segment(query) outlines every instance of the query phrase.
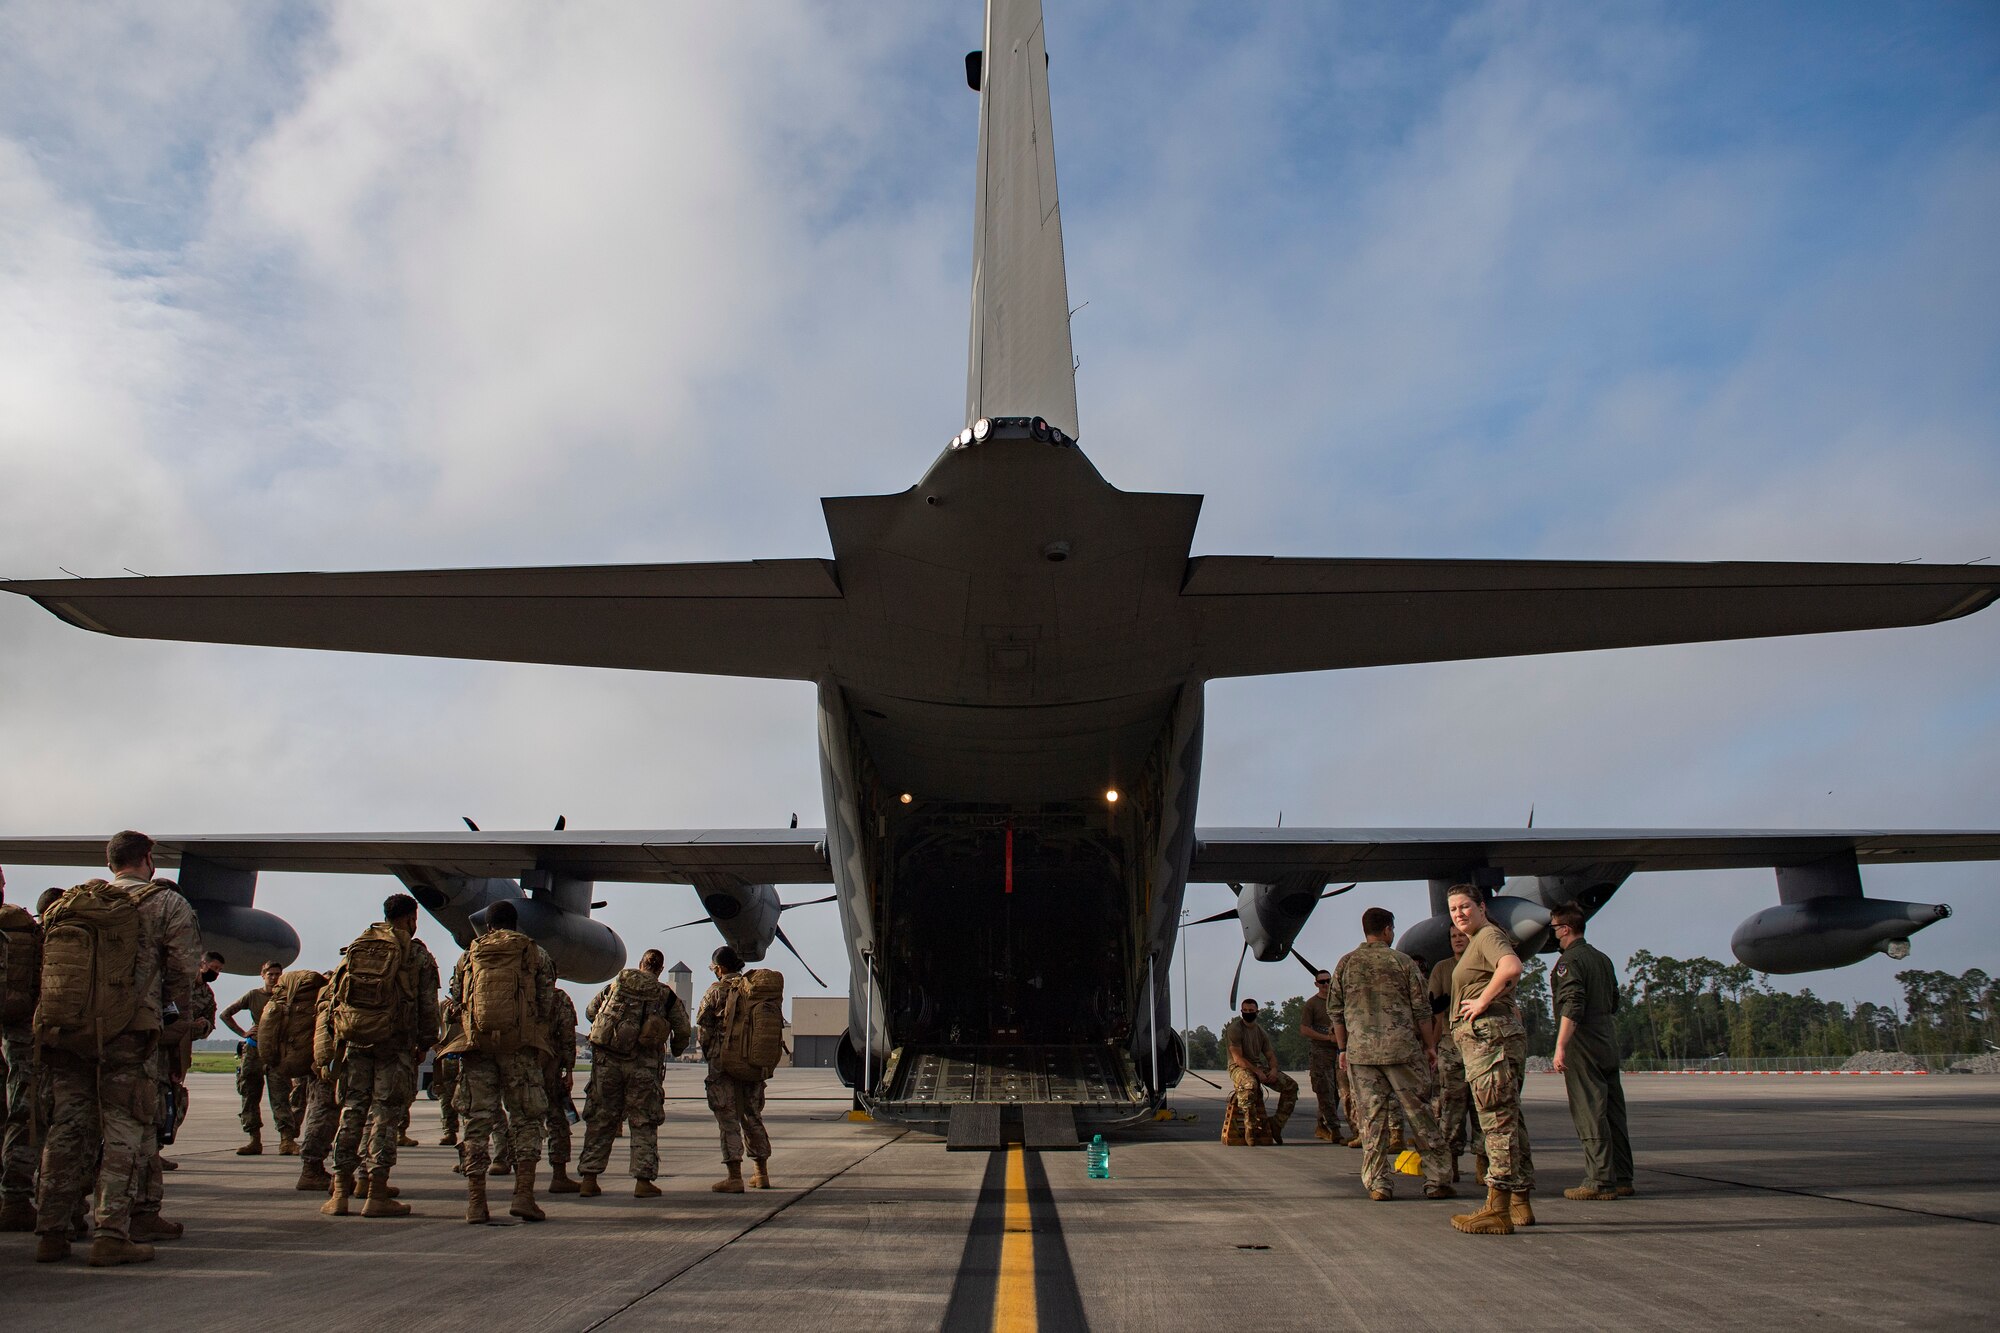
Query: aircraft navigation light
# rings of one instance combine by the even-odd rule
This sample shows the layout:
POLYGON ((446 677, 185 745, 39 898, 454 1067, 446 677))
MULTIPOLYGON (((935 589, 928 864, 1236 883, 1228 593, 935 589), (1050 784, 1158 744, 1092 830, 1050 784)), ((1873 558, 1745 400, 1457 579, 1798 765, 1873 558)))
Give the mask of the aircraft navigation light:
POLYGON ((951 447, 961 449, 967 447, 973 442, 974 434, 972 427, 966 427, 954 437, 951 447))
POLYGON ((907 805, 913 803, 913 794, 906 792, 901 794, 900 799, 901 803, 907 805))
POLYGON ((971 428, 972 437, 975 442, 984 442, 991 434, 993 427, 992 421, 988 418, 981 417, 971 428))
POLYGON ((1046 420, 1040 417, 1036 417, 1031 421, 1030 430, 1032 438, 1040 442, 1047 442, 1050 438, 1050 428, 1046 420))
POLYGON ((1115 804, 1120 798, 1120 793, 1116 788, 1106 789, 1105 796, 1106 803, 1115 804))

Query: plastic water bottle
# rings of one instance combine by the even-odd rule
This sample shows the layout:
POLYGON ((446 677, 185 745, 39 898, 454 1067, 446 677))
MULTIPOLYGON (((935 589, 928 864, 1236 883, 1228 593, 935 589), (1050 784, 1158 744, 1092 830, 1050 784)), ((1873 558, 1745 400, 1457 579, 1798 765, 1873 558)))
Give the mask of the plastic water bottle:
POLYGON ((1086 1149, 1087 1177, 1093 1179, 1106 1179, 1110 1178, 1109 1163, 1109 1149, 1102 1134, 1096 1134, 1086 1149))

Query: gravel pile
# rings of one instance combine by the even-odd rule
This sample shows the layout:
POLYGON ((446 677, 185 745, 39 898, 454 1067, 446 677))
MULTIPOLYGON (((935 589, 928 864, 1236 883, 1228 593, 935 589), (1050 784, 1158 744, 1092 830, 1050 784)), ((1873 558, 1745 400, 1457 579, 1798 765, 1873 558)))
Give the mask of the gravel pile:
POLYGON ((1951 1066, 1952 1073, 1973 1074, 2000 1074, 2000 1052, 1994 1052, 1956 1062, 1951 1066))
POLYGON ((1912 1071, 1922 1069, 1921 1063, 1913 1057, 1905 1053, 1879 1050, 1856 1053, 1842 1065, 1843 1072, 1879 1072, 1912 1071))

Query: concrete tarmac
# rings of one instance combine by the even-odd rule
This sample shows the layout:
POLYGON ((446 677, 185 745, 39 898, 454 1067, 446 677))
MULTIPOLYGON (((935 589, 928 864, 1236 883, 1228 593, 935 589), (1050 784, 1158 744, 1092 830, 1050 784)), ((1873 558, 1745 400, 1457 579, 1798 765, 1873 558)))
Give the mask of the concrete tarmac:
MULTIPOLYGON (((1217 1143, 1222 1095, 1189 1078, 1172 1103, 1192 1118, 1117 1137, 1108 1180, 1087 1180, 1082 1153, 947 1153, 937 1138, 845 1120, 846 1095, 825 1071, 783 1071, 771 1086, 774 1191, 712 1195, 719 1154, 695 1067, 671 1067, 661 1200, 633 1200, 621 1141, 599 1199, 542 1198, 549 1222, 466 1226, 454 1151, 438 1147, 437 1105, 420 1098, 412 1130, 426 1146, 405 1150, 394 1177, 416 1214, 405 1221, 320 1217, 318 1195, 294 1192, 297 1158, 237 1158, 236 1098, 228 1076, 197 1076, 165 1211, 188 1228, 149 1265, 109 1270, 31 1262, 32 1236, 0 1235, 0 1329, 198 1327, 215 1332, 306 1327, 456 1329, 911 1329, 1017 1327, 1023 1298, 1043 1328, 1217 1330, 1241 1325, 1394 1328, 1991 1328, 2000 1286, 2000 1077, 1628 1077, 1639 1197, 1612 1203, 1567 1203, 1559 1192, 1581 1176, 1559 1077, 1530 1076, 1527 1104, 1538 1174, 1537 1227, 1510 1237, 1461 1237, 1446 1220, 1473 1203, 1424 1201, 1419 1180, 1402 1177, 1393 1203, 1369 1203, 1359 1185, 1360 1152, 1311 1140, 1309 1092, 1285 1147, 1228 1149, 1217 1143)), ((495 1219, 503 1218, 510 1182, 492 1179, 495 1219)))

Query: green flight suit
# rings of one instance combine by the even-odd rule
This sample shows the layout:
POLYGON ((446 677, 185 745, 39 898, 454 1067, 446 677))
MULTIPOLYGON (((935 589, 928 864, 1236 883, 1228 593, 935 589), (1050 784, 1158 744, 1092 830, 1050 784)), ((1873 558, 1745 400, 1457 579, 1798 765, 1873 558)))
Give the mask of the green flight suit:
POLYGON ((1565 1076, 1571 1113, 1585 1159, 1585 1186, 1603 1190, 1632 1186, 1634 1168, 1619 1068, 1619 1051, 1613 1020, 1619 997, 1614 967, 1609 958, 1579 937, 1563 952, 1553 971, 1555 1009, 1558 1019, 1569 1018, 1575 1027, 1565 1050, 1565 1076))

